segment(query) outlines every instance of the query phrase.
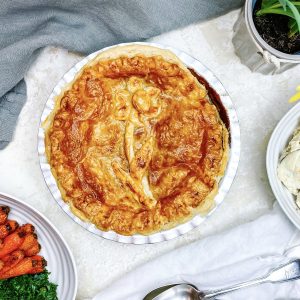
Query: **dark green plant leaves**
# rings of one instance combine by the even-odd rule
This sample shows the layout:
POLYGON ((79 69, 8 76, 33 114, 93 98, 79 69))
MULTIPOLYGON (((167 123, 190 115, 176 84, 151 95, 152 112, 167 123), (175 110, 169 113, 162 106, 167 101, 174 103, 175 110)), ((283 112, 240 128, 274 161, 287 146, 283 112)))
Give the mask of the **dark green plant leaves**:
POLYGON ((272 6, 273 6, 273 5, 278 3, 278 0, 262 0, 261 8, 264 9, 264 8, 268 8, 272 6))
POLYGON ((294 20, 289 22, 289 29, 290 27, 289 35, 290 37, 296 34, 300 34, 300 1, 280 0, 262 0, 261 9, 256 12, 256 16, 261 16, 267 14, 277 14, 286 16, 294 20))
POLYGON ((294 3, 287 0, 285 0, 287 5, 290 9, 294 15, 294 19, 296 20, 298 27, 298 32, 300 32, 300 14, 298 9, 294 4, 294 3))
POLYGON ((48 281, 49 272, 45 271, 39 274, 31 275, 25 275, 5 280, 0 280, 0 300, 58 300, 56 292, 58 286, 48 281))
POLYGON ((287 1, 285 0, 279 0, 280 3, 284 9, 285 11, 287 6, 287 1))
POLYGON ((294 18, 293 13, 288 10, 285 11, 281 9, 273 8, 268 8, 258 11, 256 15, 259 16, 261 16, 267 14, 276 14, 283 15, 287 16, 291 18, 294 18))

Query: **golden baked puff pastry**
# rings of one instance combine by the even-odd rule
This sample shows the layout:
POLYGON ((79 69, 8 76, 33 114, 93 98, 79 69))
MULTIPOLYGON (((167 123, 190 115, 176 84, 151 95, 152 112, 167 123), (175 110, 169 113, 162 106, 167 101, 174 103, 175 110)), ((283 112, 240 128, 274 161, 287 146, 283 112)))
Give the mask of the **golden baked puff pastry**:
POLYGON ((217 109, 208 97, 206 89, 172 52, 154 47, 137 45, 115 47, 101 53, 82 69, 71 84, 67 87, 56 100, 55 108, 43 125, 46 133, 45 141, 47 158, 64 200, 69 204, 76 215, 95 224, 100 229, 105 231, 112 230, 123 235, 148 234, 167 229, 186 221, 198 213, 206 213, 213 204, 213 199, 218 189, 218 182, 224 173, 228 156, 228 132, 220 117, 217 109))

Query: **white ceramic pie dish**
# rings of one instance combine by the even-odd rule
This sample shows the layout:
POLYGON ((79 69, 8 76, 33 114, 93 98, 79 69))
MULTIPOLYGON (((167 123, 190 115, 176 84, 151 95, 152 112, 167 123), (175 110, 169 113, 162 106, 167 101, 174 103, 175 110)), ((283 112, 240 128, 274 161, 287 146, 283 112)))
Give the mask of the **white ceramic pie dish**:
POLYGON ((279 161, 280 155, 291 139, 293 133, 296 128, 300 123, 300 103, 298 103, 291 109, 290 109, 277 125, 273 132, 268 145, 266 159, 266 164, 269 181, 274 194, 281 207, 285 213, 298 229, 300 229, 300 211, 295 202, 295 196, 292 195, 282 183, 279 179, 277 175, 277 168, 279 161))
POLYGON ((15 220, 20 224, 31 223, 35 228, 41 248, 40 254, 47 260, 47 270, 51 273, 49 277, 50 281, 58 285, 57 292, 58 299, 63 300, 74 300, 77 292, 77 272, 74 258, 68 246, 63 238, 56 228, 51 223, 51 222, 35 209, 22 201, 6 194, 0 194, 0 205, 5 205, 10 207, 9 218, 15 220))
POLYGON ((54 108, 54 99, 59 95, 66 85, 72 81, 76 75, 88 62, 94 58, 101 52, 113 47, 133 44, 144 45, 148 45, 172 51, 188 68, 192 68, 196 73, 203 77, 218 94, 229 118, 230 126, 230 137, 231 141, 229 158, 225 174, 220 183, 218 193, 215 198, 215 206, 207 215, 203 216, 197 215, 187 222, 179 225, 174 228, 149 235, 143 235, 137 234, 130 236, 121 235, 111 231, 104 231, 100 230, 93 224, 83 221, 73 214, 68 204, 63 201, 55 180, 50 170, 50 166, 47 161, 45 153, 44 130, 40 124, 38 136, 38 153, 42 172, 46 182, 54 198, 65 212, 76 222, 86 229, 95 234, 104 238, 119 242, 136 244, 155 243, 172 239, 181 235, 189 231, 198 226, 217 208, 224 199, 231 186, 237 170, 240 153, 240 130, 237 115, 232 102, 228 94, 218 79, 200 62, 182 51, 170 47, 166 47, 158 44, 150 43, 135 43, 131 43, 121 44, 105 48, 93 53, 86 57, 69 70, 58 83, 49 97, 47 101, 41 117, 41 125, 54 108))

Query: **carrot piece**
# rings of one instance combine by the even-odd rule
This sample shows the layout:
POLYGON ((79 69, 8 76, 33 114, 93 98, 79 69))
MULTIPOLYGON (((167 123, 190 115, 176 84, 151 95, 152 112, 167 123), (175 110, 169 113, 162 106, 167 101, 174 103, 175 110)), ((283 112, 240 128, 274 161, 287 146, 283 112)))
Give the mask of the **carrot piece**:
POLYGON ((0 272, 0 279, 5 279, 22 275, 29 274, 34 274, 39 273, 43 271, 45 266, 46 266, 46 262, 44 258, 40 256, 34 256, 30 257, 27 257, 22 260, 14 267, 10 269, 6 272, 4 273, 0 272))
POLYGON ((29 257, 32 256, 36 255, 40 252, 41 248, 41 245, 36 241, 32 247, 25 251, 25 255, 29 257))
POLYGON ((24 251, 20 250, 16 250, 14 251, 13 252, 8 254, 1 258, 1 259, 5 264, 10 261, 14 259, 14 257, 23 255, 25 258, 24 251))
POLYGON ((23 232, 27 234, 33 233, 35 229, 33 225, 31 224, 25 224, 21 226, 16 230, 19 232, 23 232))
POLYGON ((45 258, 39 255, 34 255, 36 256, 31 257, 32 261, 32 265, 34 268, 39 267, 43 267, 47 266, 47 263, 45 259, 43 259, 45 258))
POLYGON ((36 274, 40 273, 44 271, 44 267, 40 266, 40 267, 33 268, 32 270, 27 273, 28 274, 36 274))
POLYGON ((2 211, 6 213, 8 215, 10 211, 10 207, 8 206, 0 206, 0 211, 2 211))
POLYGON ((17 250, 3 257, 2 260, 4 263, 4 267, 0 270, 0 274, 3 273, 7 272, 7 271, 15 266, 23 259, 25 255, 24 256, 24 251, 20 250, 17 250))
POLYGON ((4 263, 1 259, 0 262, 0 273, 1 271, 4 266, 4 263))
POLYGON ((9 235, 4 239, 2 247, 0 249, 0 259, 6 255, 16 250, 21 246, 23 242, 25 237, 25 233, 23 232, 19 232, 15 231, 15 232, 9 235))
POLYGON ((0 206, 0 225, 4 224, 6 222, 9 212, 10 212, 10 208, 7 206, 0 206))
POLYGON ((29 249, 33 246, 35 241, 37 241, 37 235, 34 233, 30 233, 25 236, 24 240, 19 249, 25 251, 29 249))
POLYGON ((36 274, 44 271, 44 270, 47 265, 47 261, 41 256, 38 255, 31 257, 35 259, 32 260, 33 269, 27 274, 36 274))
POLYGON ((0 239, 2 239, 9 235, 9 234, 13 232, 17 229, 19 225, 16 221, 12 220, 7 220, 6 224, 0 225, 0 239))

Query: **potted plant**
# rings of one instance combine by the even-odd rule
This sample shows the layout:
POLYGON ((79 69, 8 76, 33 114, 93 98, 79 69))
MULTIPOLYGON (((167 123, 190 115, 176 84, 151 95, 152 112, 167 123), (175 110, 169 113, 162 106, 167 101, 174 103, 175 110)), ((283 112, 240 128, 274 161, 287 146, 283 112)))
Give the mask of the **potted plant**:
POLYGON ((246 0, 245 6, 239 18, 234 27, 234 32, 233 43, 237 54, 243 63, 247 65, 251 70, 260 72, 266 74, 275 73, 279 73, 299 63, 300 63, 300 1, 280 0, 246 0))

